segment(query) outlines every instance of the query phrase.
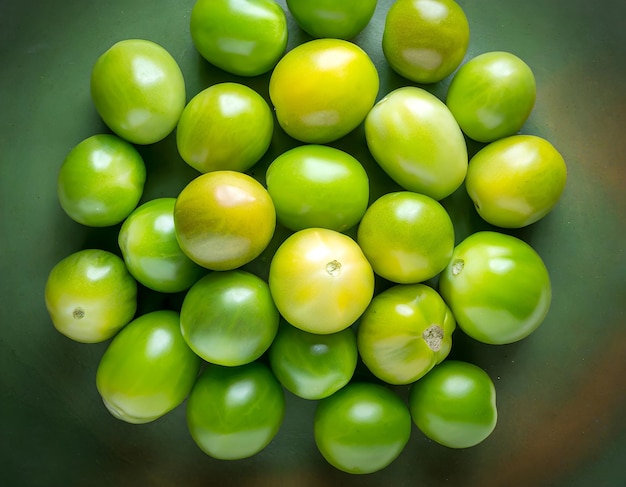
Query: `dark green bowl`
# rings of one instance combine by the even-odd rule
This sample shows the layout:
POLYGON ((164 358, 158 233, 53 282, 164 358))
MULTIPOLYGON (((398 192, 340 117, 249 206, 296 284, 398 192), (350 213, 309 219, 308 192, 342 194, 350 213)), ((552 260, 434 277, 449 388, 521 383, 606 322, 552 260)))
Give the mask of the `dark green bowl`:
MULTIPOLYGON (((95 371, 106 344, 76 344, 55 331, 44 307, 43 288, 50 268, 65 255, 88 246, 117 251, 116 228, 90 230, 65 216, 56 198, 56 178, 61 162, 72 147, 90 135, 107 131, 90 101, 89 74, 96 57, 117 40, 140 37, 161 43, 177 59, 185 75, 189 97, 216 81, 243 81, 208 65, 193 48, 188 26, 193 1, 71 0, 60 2, 37 0, 30 2, 4 1, 0 6, 0 243, 1 300, 0 320, 0 484, 14 486, 198 486, 202 485, 395 486, 626 486, 626 252, 626 29, 622 28, 626 4, 618 0, 592 3, 586 0, 461 1, 473 32, 466 60, 487 50, 511 50, 533 68, 538 86, 537 104, 522 132, 546 137, 561 151, 568 165, 568 184, 560 203, 549 216, 528 228, 511 233, 531 243, 544 259, 552 277, 554 294, 551 311, 542 326, 526 340, 507 346, 480 345, 457 332, 453 355, 483 367, 494 380, 498 393, 499 423, 492 436, 478 447, 454 451, 430 442, 414 427, 409 445, 392 465, 377 474, 350 477, 324 462, 313 441, 312 422, 315 403, 287 394, 287 416, 279 433, 265 451, 247 460, 229 462, 210 459, 194 444, 186 428, 183 406, 151 424, 136 426, 117 421, 106 411, 95 388, 95 371)), ((196 173, 181 161, 172 135, 158 144, 140 148, 150 171, 143 200, 176 194, 196 173)), ((392 72, 384 60, 380 44, 385 15, 391 1, 380 0, 374 19, 354 41, 366 49, 380 70, 380 97, 395 87, 411 84, 392 72)), ((365 151, 362 127, 334 144, 359 156, 371 171, 373 197, 394 187, 365 151)), ((444 202, 456 217, 458 238, 487 226, 479 220, 462 188, 444 202)), ((251 172, 261 179, 271 159, 295 143, 279 131, 265 157, 251 172)), ((165 298, 142 290, 140 312, 180 306, 181 295, 165 298)), ((289 16, 290 48, 308 38, 289 16)), ((267 75, 245 81, 267 98, 267 75)), ((449 79, 427 88, 444 98, 449 79)))

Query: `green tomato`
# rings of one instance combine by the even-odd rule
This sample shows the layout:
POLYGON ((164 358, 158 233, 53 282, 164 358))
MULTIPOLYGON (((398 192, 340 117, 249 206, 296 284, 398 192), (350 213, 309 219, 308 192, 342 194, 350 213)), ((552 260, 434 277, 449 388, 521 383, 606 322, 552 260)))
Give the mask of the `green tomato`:
POLYGON ((440 293, 451 309, 460 328, 469 336, 479 341, 490 344, 508 344, 525 338, 540 326, 549 311, 551 300, 551 283, 545 264, 535 250, 525 242, 515 237, 497 232, 483 231, 472 234, 455 247, 452 258, 439 280, 440 293))
POLYGON ((291 235, 279 246, 272 259, 269 270, 269 284, 273 299, 280 313, 289 323, 298 328, 313 333, 325 334, 338 332, 352 325, 364 311, 372 299, 374 291, 374 274, 370 265, 357 243, 347 235, 329 229, 314 228, 301 230, 291 235))
POLYGON ((339 231, 344 231, 356 225, 364 214, 369 202, 369 180, 366 172, 360 162, 346 152, 328 146, 316 145, 304 145, 289 150, 277 157, 267 169, 266 178, 267 189, 275 205, 278 221, 287 228, 296 231, 306 228, 319 227, 339 231))
POLYGON ((98 249, 86 249, 74 253, 64 258, 53 267, 47 279, 45 287, 45 304, 53 324, 59 332, 75 341, 87 343, 101 342, 109 339, 132 320, 137 308, 137 284, 126 268, 122 259, 118 256, 107 251, 98 249))
POLYGON ((440 200, 453 193, 462 183, 466 175, 468 163, 467 146, 461 129, 447 106, 435 96, 421 88, 409 86, 396 89, 387 95, 374 106, 367 116, 365 123, 366 142, 374 158, 385 172, 404 189, 427 195, 436 200, 440 200))
POLYGON ((313 37, 320 38, 334 38, 347 40, 353 38, 363 30, 372 18, 377 4, 377 0, 318 0, 314 1, 306 0, 287 0, 287 6, 299 27, 313 37))
POLYGON ((253 274, 239 270, 210 273, 195 283, 187 293, 182 304, 180 324, 183 336, 189 345, 200 357, 209 362, 226 366, 242 365, 256 360, 268 349, 277 333, 279 321, 279 314, 273 302, 268 285, 265 281, 253 274))
POLYGON ((274 126, 273 116, 268 104, 256 91, 242 84, 229 82, 215 84, 194 96, 184 109, 177 127, 176 136, 178 151, 185 162, 202 173, 218 170, 232 170, 244 172, 258 162, 270 145, 274 126))
POLYGON ((356 474, 364 474, 379 471, 391 464, 400 454, 408 442, 411 431, 411 417, 407 407, 400 397, 382 385, 354 381, 327 398, 320 400, 314 416, 314 436, 316 444, 323 457, 336 468, 345 472, 356 474))
POLYGON ((360 320, 357 334, 359 354, 367 367, 378 378, 390 384, 398 385, 412 383, 419 379, 447 357, 451 349, 453 333, 456 327, 455 319, 447 305, 435 290, 423 284, 406 284, 393 286, 376 295, 360 320))
POLYGON ((112 134, 99 134, 90 137, 77 144, 69 153, 62 164, 58 175, 57 192, 60 204, 67 215, 77 222, 90 227, 103 227, 115 225, 123 221, 136 207, 142 196, 146 177, 146 169, 142 157, 131 144, 112 134))
POLYGON ((171 293, 185 291, 207 271, 196 264, 183 253, 177 242, 173 218, 175 198, 158 198, 145 203, 132 212, 122 225, 118 235, 118 242, 126 266, 135 279, 145 286, 158 292, 171 293))
POLYGON ((161 46, 151 41, 136 39, 129 39, 117 42, 98 58, 91 73, 91 96, 97 111, 107 126, 115 133, 129 142, 142 145, 155 143, 163 139, 173 131, 185 106, 186 94, 183 75, 175 59, 161 46))
POLYGON ((469 448, 482 442, 493 432, 497 423, 496 393, 494 384, 488 374, 480 368, 470 363, 453 360, 446 360, 434 368, 424 377, 411 386, 409 397, 409 407, 412 419, 420 430, 429 438, 438 443, 451 448, 469 448))
POLYGON ((452 73, 461 63, 467 51, 470 38, 470 30, 468 21, 462 8, 453 0, 396 0, 389 9, 386 18, 382 41, 382 47, 385 58, 392 68, 402 76, 414 82, 427 84, 440 81, 452 73))
POLYGON ((318 400, 329 396, 348 384, 356 369, 358 354, 355 335, 351 327, 336 333, 323 335, 306 332, 292 326, 287 323, 282 324, 269 350, 269 358, 272 371, 284 387, 294 394, 305 399, 318 400))
POLYGON ((188 428, 193 439, 203 452, 212 457, 225 460, 243 459, 255 455, 265 448, 277 434, 283 421, 285 412, 285 396, 280 384, 268 367, 258 361, 236 367, 226 367, 210 364, 198 379, 188 399, 186 412, 188 428))
POLYGON ((273 0, 197 0, 192 8, 190 22, 190 30, 193 43, 202 57, 212 64, 230 73, 242 76, 256 76, 270 71, 285 51, 288 37, 287 21, 283 9, 273 0))
POLYGON ((422 282, 434 277, 444 269, 450 260, 454 246, 454 228, 449 215, 441 204, 428 196, 408 191, 401 191, 385 194, 372 203, 365 213, 357 230, 357 241, 375 272, 382 277, 396 283, 413 283, 422 282))
POLYGON ((180 405, 189 394, 200 370, 201 360, 186 344, 180 332, 178 312, 163 310, 148 313, 137 318, 126 326, 112 341, 101 358, 96 375, 96 385, 106 407, 114 417, 130 423, 139 424, 154 421, 180 405))
POLYGON ((514 134, 520 130, 528 118, 534 106, 536 95, 536 83, 532 70, 523 60, 509 52, 494 51, 482 54, 473 58, 459 68, 452 79, 447 94, 446 103, 463 131, 467 136, 477 141, 487 143, 514 134))
POLYGON ((488 144, 471 158, 466 179, 466 189, 480 216, 486 221, 494 225, 507 228, 519 228, 532 224, 547 215, 556 205, 564 191, 567 175, 567 168, 562 156, 551 143, 540 137, 529 135, 513 135, 488 144))

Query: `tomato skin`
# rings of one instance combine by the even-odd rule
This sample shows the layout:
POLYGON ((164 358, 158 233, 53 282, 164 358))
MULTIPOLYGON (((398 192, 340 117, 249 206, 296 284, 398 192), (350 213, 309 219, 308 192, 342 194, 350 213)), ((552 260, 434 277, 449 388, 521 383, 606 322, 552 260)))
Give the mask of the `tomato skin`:
POLYGON ((225 366, 243 365, 257 359, 268 349, 277 333, 279 321, 279 314, 273 302, 267 283, 255 275, 241 270, 226 271, 210 273, 195 283, 187 293, 182 304, 180 325, 184 339, 195 352, 206 361, 225 366))
POLYGON ((45 285, 45 304, 54 326, 59 332, 75 341, 87 343, 95 343, 104 341, 110 338, 131 321, 137 309, 137 284, 126 268, 122 259, 113 253, 99 249, 84 249, 67 256, 57 263, 50 272, 45 285))
POLYGON ((451 261, 439 278, 440 293, 451 309, 460 328, 469 336, 479 341, 490 344, 508 344, 525 338, 540 326, 549 310, 551 301, 551 286, 549 274, 541 258, 533 248, 525 242, 515 237, 497 232, 483 231, 472 234, 456 246, 451 261))
POLYGON ((371 300, 374 292, 374 274, 370 265, 356 242, 348 236, 332 230, 317 228, 299 230, 287 238, 276 251, 270 264, 268 281, 274 301, 281 315, 292 325, 305 331, 323 334, 338 332, 353 324, 363 312, 371 300))
POLYGON ((425 376, 412 385, 409 394, 409 407, 413 421, 424 434, 434 441, 450 448, 469 448, 482 442, 493 432, 497 423, 496 391, 492 380, 485 371, 473 364, 455 360, 446 360, 434 368, 425 376))
POLYGON ((98 134, 89 137, 78 144, 68 153, 60 168, 57 183, 57 193, 60 205, 66 213, 75 221, 86 226, 103 227, 115 225, 123 221, 136 207, 143 193, 146 176, 146 169, 142 157, 132 145, 119 137, 109 134, 98 134))
POLYGON ((274 126, 273 116, 267 102, 255 91, 244 84, 227 82, 213 85, 205 89, 193 97, 183 111, 177 127, 176 138, 178 151, 185 162, 198 171, 204 173, 217 170, 232 170, 244 172, 259 161, 270 145, 274 126))
POLYGON ((532 69, 522 60, 510 52, 494 51, 476 56, 460 67, 451 80, 446 99, 446 103, 466 135, 479 142, 487 143, 514 134, 520 130, 528 118, 534 106, 536 95, 536 83, 532 69))
POLYGON ((556 205, 564 190, 567 177, 567 169, 563 157, 549 141, 533 135, 513 135, 490 143, 473 156, 470 163, 466 180, 466 189, 480 216, 486 221, 494 225, 505 228, 520 228, 536 222, 548 214, 556 205))
POLYGON ((453 193, 462 183, 466 175, 468 162, 467 146, 460 127, 447 106, 434 95, 418 87, 409 86, 393 90, 377 103, 368 114, 365 123, 366 142, 373 157, 381 167, 394 181, 407 190, 427 195, 436 200, 440 200, 453 193))
POLYGON ((336 333, 322 335, 307 332, 283 322, 269 350, 269 358, 271 367, 274 374, 285 388, 294 394, 305 399, 316 400, 329 396, 347 384, 353 376, 357 364, 358 354, 355 335, 351 327, 336 333))
POLYGON ((97 370, 96 379, 97 388, 108 410, 116 418, 130 423, 139 424, 154 421, 181 404, 191 390, 200 369, 201 361, 186 344, 180 332, 178 312, 162 310, 148 313, 137 318, 126 326, 112 341, 102 357, 97 370))
POLYGON ((424 376, 437 364, 443 361, 448 355, 451 349, 453 333, 456 327, 455 319, 447 305, 434 289, 422 284, 394 285, 376 295, 359 321, 357 334, 359 354, 370 371, 381 380, 396 385, 412 383, 424 376))
POLYGON ((353 38, 363 30, 372 18, 377 4, 377 0, 343 0, 339 2, 335 0, 318 0, 314 2, 307 0, 287 0, 287 6, 300 28, 313 37, 320 38, 334 38, 347 40, 353 38))
POLYGON ((284 418, 285 410, 285 396, 280 384, 268 367, 258 361, 236 367, 225 367, 209 364, 195 384, 187 402, 187 423, 191 436, 198 446, 209 456, 225 460, 231 460, 247 458, 263 450, 271 441, 279 430, 284 418))
POLYGON ((379 384, 360 382, 353 382, 318 403, 314 419, 314 436, 316 444, 323 457, 336 468, 345 472, 356 474, 364 474, 379 471, 391 464, 398 456, 407 444, 411 434, 411 420, 409 410, 402 400, 389 389, 379 384))
POLYGON ((192 8, 190 20, 190 30, 193 43, 200 54, 210 63, 230 73, 247 77, 258 76, 271 70, 284 52, 287 44, 288 34, 286 17, 282 8, 274 0, 197 0, 192 8))
POLYGON ((325 144, 339 139, 355 129, 361 124, 374 104, 378 93, 379 81, 378 73, 374 64, 365 51, 355 44, 345 40, 327 38, 314 40, 301 44, 288 52, 278 63, 271 74, 269 86, 269 93, 280 126, 290 137, 306 143, 325 144))
POLYGON ((356 225, 364 214, 369 202, 369 180, 366 172, 360 162, 349 154, 333 147, 312 144, 308 144, 288 150, 276 158, 267 169, 266 178, 267 189, 276 207, 277 219, 281 224, 294 231, 315 227, 340 231, 344 231, 356 225))
POLYGON ((119 136, 132 143, 144 145, 155 143, 163 139, 173 131, 187 100, 183 75, 175 59, 161 46, 151 41, 139 39, 128 39, 117 42, 101 55, 94 65, 91 75, 91 96, 96 109, 107 126, 119 136))

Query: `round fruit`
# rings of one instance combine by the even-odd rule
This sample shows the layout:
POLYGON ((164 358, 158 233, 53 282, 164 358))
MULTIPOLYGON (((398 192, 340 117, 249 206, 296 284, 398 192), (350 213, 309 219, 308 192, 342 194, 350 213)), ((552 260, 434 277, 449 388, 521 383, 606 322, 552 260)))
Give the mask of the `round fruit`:
POLYGON ((469 336, 479 341, 490 344, 507 344, 523 339, 537 329, 548 313, 551 301, 551 285, 548 272, 542 259, 532 247, 518 238, 497 232, 483 231, 472 234, 456 246, 449 264, 441 275, 439 281, 440 293, 451 309, 460 328, 469 336))
POLYGON ((485 371, 473 364, 452 360, 446 360, 434 368, 424 377, 411 386, 409 397, 409 408, 413 420, 420 430, 429 438, 438 443, 451 448, 469 448, 482 442, 493 432, 497 423, 496 393, 494 383, 485 371))
POLYGON ((266 189, 255 179, 243 173, 223 170, 207 173, 199 176, 190 182, 177 197, 174 212, 175 231, 180 247, 193 261, 206 268, 220 271, 234 269, 252 261, 267 247, 275 231, 276 216, 274 206, 266 189))
POLYGON ((195 169, 203 173, 218 170, 231 170, 244 172, 257 163, 267 150, 271 141, 274 125, 273 116, 267 102, 253 89, 238 83, 218 83, 198 93, 187 105, 183 111, 177 129, 176 136, 178 151, 185 162, 195 169))
POLYGON ((107 126, 119 136, 134 144, 151 144, 162 140, 174 130, 187 100, 183 75, 175 59, 161 46, 151 41, 136 39, 128 39, 116 43, 98 58, 91 73, 91 96, 97 111, 107 126))
POLYGON ((287 20, 283 9, 273 0, 197 0, 192 8, 190 22, 190 31, 194 45, 203 58, 212 64, 230 73, 242 76, 258 76, 271 70, 285 51, 288 38, 287 20))
POLYGON ((466 175, 468 162, 467 146, 461 129, 447 106, 435 96, 421 88, 413 87, 402 87, 391 92, 376 104, 369 113, 365 121, 365 132, 367 144, 374 158, 385 172, 396 182, 405 189, 427 195, 437 200, 447 197, 460 187, 466 175))
POLYGON ((374 290, 374 274, 370 265, 357 243, 350 237, 332 230, 316 228, 300 230, 288 237, 278 248, 271 261, 269 272, 269 285, 274 301, 282 316, 292 325, 305 331, 323 334, 334 333, 345 329, 356 321, 371 301, 374 290))
POLYGON ((387 61, 394 70, 402 76, 417 83, 434 83, 440 81, 452 73, 461 63, 467 51, 470 37, 470 28, 464 10, 453 0, 396 0, 387 13, 382 41, 383 52, 387 61))
POLYGON ((279 61, 271 75, 269 86, 269 94, 276 111, 276 116, 280 126, 288 135, 302 142, 323 144, 336 140, 346 135, 362 123, 375 101, 379 86, 379 77, 375 66, 365 51, 353 43, 338 39, 317 39, 300 45, 291 50, 279 61))
POLYGON ((449 215, 441 204, 428 196, 407 191, 401 191, 385 194, 372 203, 361 220, 357 232, 357 242, 370 263, 375 273, 388 280, 398 283, 417 283, 433 278, 445 268, 451 258, 454 247, 454 228, 449 215))
POLYGON ((295 231, 307 228, 318 227, 341 231, 346 230, 356 225, 364 214, 369 202, 369 180, 366 172, 360 162, 346 152, 328 146, 316 145, 304 145, 289 150, 277 157, 269 166, 266 175, 267 189, 275 205, 278 221, 288 228, 295 231))
POLYGON ((529 135, 514 135, 493 142, 482 149, 471 159, 466 180, 466 189, 480 216, 486 221, 494 225, 507 228, 520 228, 538 221, 550 212, 558 202, 565 187, 567 174, 566 164, 562 156, 551 143, 540 137, 529 135))
POLYGON ((137 284, 127 270, 123 260, 116 255, 104 250, 96 249, 85 249, 65 257, 54 266, 47 279, 45 289, 45 304, 54 326, 59 332, 75 341, 87 343, 101 342, 110 338, 131 321, 137 309, 137 284))
POLYGON ((94 227, 102 227, 115 225, 121 222, 135 209, 143 194, 146 172, 144 161, 135 148, 129 143, 115 135, 99 134, 90 137, 77 144, 69 153, 60 168, 57 184, 57 193, 61 207, 73 220, 84 225, 94 227))
POLYGON ((530 67, 518 57, 508 52, 495 51, 482 54, 473 58, 459 68, 452 79, 447 94, 446 103, 463 131, 469 137, 480 142, 487 143, 514 134, 520 130, 528 118, 534 106, 536 95, 536 85, 534 75, 530 67))

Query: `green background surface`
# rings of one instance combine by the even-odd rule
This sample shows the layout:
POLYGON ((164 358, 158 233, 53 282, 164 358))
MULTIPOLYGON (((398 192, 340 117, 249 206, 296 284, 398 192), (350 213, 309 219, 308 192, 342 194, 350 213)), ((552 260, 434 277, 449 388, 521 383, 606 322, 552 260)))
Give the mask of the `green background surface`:
MULTIPOLYGON (((459 1, 469 19, 472 35, 466 59, 489 50, 509 50, 524 59, 535 72, 538 88, 536 107, 522 132, 545 136, 561 151, 568 165, 569 180, 561 202, 548 217, 524 230, 509 232, 531 243, 543 257, 552 276, 554 291, 553 306, 544 324, 526 340, 507 346, 480 345, 457 331, 451 356, 481 365, 494 380, 498 394, 499 424, 490 439, 468 450, 451 450, 428 441, 414 426, 410 443, 393 465, 376 474, 352 477, 326 465, 313 442, 312 421, 315 403, 287 394, 287 418, 273 443, 252 459, 230 462, 210 459, 194 444, 186 428, 183 406, 149 425, 130 425, 114 419, 105 409, 95 388, 95 371, 106 344, 86 345, 72 342, 55 331, 44 307, 43 290, 48 272, 59 259, 80 248, 95 247, 117 251, 117 229, 88 229, 68 219, 56 200, 56 176, 64 158, 73 146, 90 135, 107 131, 89 100, 89 72, 97 57, 113 43, 124 38, 146 38, 162 44, 177 59, 186 78, 187 98, 219 80, 245 81, 266 97, 269 75, 247 80, 226 74, 206 63, 194 49, 188 27, 193 0, 11 1, 0 3, 0 299, 0 484, 10 486, 200 486, 215 485, 380 486, 626 486, 626 257, 623 246, 626 233, 626 30, 622 27, 626 4, 620 0, 459 1)), ((172 135, 160 143, 141 148, 149 173, 143 200, 174 195, 197 173, 181 161, 172 135)), ((373 57, 381 77, 380 98, 393 88, 412 84, 393 73, 385 63, 380 45, 385 14, 391 1, 380 1, 374 19, 355 40, 373 57)), ((332 145, 351 152, 367 167, 372 181, 372 198, 395 187, 366 153, 362 127, 332 145)), ((483 228, 462 188, 443 202, 456 224, 457 239, 483 228)), ((261 180, 271 159, 296 143, 277 130, 268 154, 250 171, 261 180)), ((166 299, 142 290, 139 312, 180 306, 180 294, 166 299)), ((264 277, 271 251, 287 233, 279 230, 271 247, 250 269, 264 277)), ((290 48, 308 39, 289 15, 290 48)), ((444 98, 449 79, 426 88, 444 98)), ((395 388, 404 397, 407 388, 395 388)))

